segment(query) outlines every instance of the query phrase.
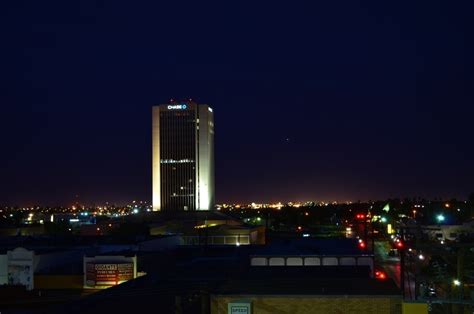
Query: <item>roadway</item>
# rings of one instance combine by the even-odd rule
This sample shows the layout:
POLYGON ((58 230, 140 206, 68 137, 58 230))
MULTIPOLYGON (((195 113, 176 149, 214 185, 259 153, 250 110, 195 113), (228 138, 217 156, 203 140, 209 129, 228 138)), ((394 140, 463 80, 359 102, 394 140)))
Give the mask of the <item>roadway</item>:
POLYGON ((398 287, 400 287, 400 259, 398 256, 394 257, 389 256, 388 253, 391 247, 388 241, 375 241, 375 248, 374 252, 376 265, 382 268, 387 274, 390 278, 394 280, 398 287))
MULTIPOLYGON (((375 260, 376 267, 380 267, 386 272, 387 276, 394 280, 398 287, 401 287, 400 273, 401 275, 400 260, 399 256, 389 256, 388 253, 392 247, 389 241, 383 240, 381 241, 375 241, 375 246, 374 250, 375 260)), ((415 284, 414 275, 409 272, 405 272, 405 297, 413 299, 413 295, 415 290, 415 284)))

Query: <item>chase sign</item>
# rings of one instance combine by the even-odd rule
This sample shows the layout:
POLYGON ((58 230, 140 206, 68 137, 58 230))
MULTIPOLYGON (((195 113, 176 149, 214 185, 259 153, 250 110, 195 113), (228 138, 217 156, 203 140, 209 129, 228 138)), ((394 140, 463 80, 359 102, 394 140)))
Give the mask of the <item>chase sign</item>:
POLYGON ((187 109, 187 105, 185 104, 178 104, 174 105, 168 105, 167 108, 169 110, 183 110, 187 109))

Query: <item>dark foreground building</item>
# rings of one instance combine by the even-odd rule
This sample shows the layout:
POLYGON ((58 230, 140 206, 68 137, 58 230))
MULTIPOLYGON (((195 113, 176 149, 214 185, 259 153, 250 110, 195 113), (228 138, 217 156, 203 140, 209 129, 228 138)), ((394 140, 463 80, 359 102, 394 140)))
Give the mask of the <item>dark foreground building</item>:
POLYGON ((164 251, 137 251, 139 267, 146 275, 111 288, 84 296, 85 289, 80 295, 69 296, 45 290, 41 296, 30 296, 27 302, 9 299, 3 301, 2 313, 26 313, 34 308, 30 313, 133 313, 141 309, 152 309, 156 313, 200 313, 204 314, 241 313, 267 314, 272 313, 358 313, 369 314, 373 313, 402 314, 402 294, 391 279, 380 280, 373 277, 373 271, 370 263, 347 265, 350 258, 358 259, 371 257, 357 252, 357 245, 349 240, 292 240, 288 243, 286 239, 282 241, 275 241, 265 246, 211 246, 207 245, 183 246, 164 251), (302 266, 297 266, 297 257, 303 259, 302 266), (335 258, 339 263, 332 263, 335 258), (316 267, 315 260, 320 260, 316 267))

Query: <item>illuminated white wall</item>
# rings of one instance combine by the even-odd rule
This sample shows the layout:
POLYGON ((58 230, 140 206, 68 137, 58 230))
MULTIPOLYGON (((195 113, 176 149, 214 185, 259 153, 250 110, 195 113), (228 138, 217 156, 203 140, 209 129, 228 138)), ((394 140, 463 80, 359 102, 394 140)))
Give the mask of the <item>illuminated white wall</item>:
POLYGON ((208 210, 213 209, 214 201, 214 122, 212 109, 206 105, 199 105, 199 125, 198 123, 199 130, 198 134, 199 138, 199 145, 198 150, 199 154, 198 165, 198 188, 199 193, 198 195, 197 210, 208 210))
POLYGON ((160 181, 160 119, 160 106, 154 106, 152 112, 152 199, 153 211, 159 211, 161 208, 160 181))

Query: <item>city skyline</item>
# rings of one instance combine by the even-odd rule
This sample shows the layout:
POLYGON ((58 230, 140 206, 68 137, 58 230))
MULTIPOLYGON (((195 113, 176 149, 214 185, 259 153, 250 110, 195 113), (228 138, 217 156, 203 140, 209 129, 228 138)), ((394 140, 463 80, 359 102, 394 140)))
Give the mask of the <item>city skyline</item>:
POLYGON ((217 122, 215 177, 217 203, 298 201, 313 200, 342 201, 413 197, 466 199, 474 189, 474 148, 472 144, 474 49, 472 41, 473 33, 472 5, 434 1, 427 5, 420 3, 316 3, 291 6, 237 5, 232 9, 193 4, 186 13, 174 3, 131 6, 123 1, 72 4, 68 2, 41 3, 29 1, 2 4, 2 37, 6 48, 1 52, 0 137, 3 149, 0 155, 0 205, 69 205, 78 202, 89 204, 111 202, 123 204, 135 199, 151 202, 151 145, 150 106, 171 99, 193 99, 198 103, 210 103, 215 110, 217 122), (175 16, 179 16, 190 23, 176 23, 175 16))

